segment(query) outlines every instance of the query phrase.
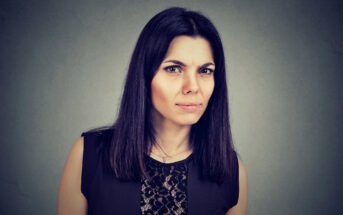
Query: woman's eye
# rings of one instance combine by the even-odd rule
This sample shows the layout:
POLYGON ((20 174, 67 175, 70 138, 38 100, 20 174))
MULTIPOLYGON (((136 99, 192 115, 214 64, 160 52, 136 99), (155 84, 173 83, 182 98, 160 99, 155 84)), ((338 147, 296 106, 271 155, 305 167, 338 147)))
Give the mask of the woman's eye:
POLYGON ((168 72, 174 73, 178 73, 182 71, 181 70, 179 66, 167 66, 169 67, 165 67, 164 70, 168 72))
MULTIPOLYGON (((178 66, 167 66, 169 67, 165 67, 164 70, 170 73, 181 73, 181 68, 178 66)), ((202 74, 204 74, 209 75, 213 73, 213 70, 208 68, 203 68, 205 69, 201 69, 200 72, 202 74)))
POLYGON ((211 69, 206 68, 200 71, 202 72, 200 73, 205 74, 209 74, 213 73, 213 70, 211 69))

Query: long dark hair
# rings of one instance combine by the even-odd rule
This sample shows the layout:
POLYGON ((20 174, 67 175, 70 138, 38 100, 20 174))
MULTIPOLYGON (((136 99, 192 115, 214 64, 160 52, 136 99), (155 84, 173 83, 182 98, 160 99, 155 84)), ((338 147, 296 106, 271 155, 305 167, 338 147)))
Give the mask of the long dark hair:
POLYGON ((202 177, 220 183, 224 180, 231 177, 234 169, 234 161, 236 153, 233 148, 229 117, 228 100, 224 52, 219 34, 211 21, 199 12, 191 11, 178 7, 171 7, 157 14, 146 24, 139 37, 130 62, 118 116, 115 122, 105 129, 110 129, 113 134, 109 142, 103 145, 104 160, 117 178, 127 180, 137 180, 143 177, 149 178, 145 169, 144 156, 149 153, 155 140, 155 134, 151 119, 152 102, 151 97, 151 81, 165 56, 169 46, 174 37, 182 35, 193 36, 200 36, 208 40, 211 46, 215 63, 215 69, 214 74, 215 86, 206 110, 198 122, 192 126, 190 133, 190 143, 193 150, 194 161, 198 166, 202 177))

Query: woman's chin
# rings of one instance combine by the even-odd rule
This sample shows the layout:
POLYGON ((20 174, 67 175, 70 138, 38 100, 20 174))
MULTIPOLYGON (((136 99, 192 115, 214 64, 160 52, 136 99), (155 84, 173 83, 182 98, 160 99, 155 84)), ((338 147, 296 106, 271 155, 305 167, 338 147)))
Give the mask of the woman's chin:
POLYGON ((199 118, 191 118, 187 119, 186 118, 179 120, 177 123, 181 125, 192 125, 198 122, 199 120, 199 118))

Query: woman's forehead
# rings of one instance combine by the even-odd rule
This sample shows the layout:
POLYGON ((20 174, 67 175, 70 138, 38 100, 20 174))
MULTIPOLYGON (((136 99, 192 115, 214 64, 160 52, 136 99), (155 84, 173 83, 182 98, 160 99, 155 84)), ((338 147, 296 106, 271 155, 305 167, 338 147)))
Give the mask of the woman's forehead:
POLYGON ((170 44, 165 58, 163 61, 173 60, 177 60, 182 62, 186 64, 192 64, 199 63, 210 62, 214 63, 212 51, 210 43, 204 38, 199 36, 195 37, 187 36, 178 36, 173 39, 170 44))

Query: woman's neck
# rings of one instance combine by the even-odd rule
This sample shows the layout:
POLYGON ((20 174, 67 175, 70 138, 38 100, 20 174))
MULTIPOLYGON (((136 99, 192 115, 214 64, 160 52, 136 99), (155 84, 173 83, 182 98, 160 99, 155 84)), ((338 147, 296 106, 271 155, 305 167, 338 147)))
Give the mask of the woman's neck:
POLYGON ((189 142, 189 138, 190 126, 178 126, 172 123, 168 122, 164 122, 162 126, 155 127, 156 134, 156 140, 157 144, 162 147, 165 152, 171 155, 179 152, 189 150, 190 148, 189 142))
POLYGON ((153 119, 153 125, 155 129, 155 140, 158 145, 153 146, 152 152, 158 153, 162 156, 166 152, 168 155, 172 155, 180 153, 179 157, 183 155, 191 153, 191 149, 189 141, 189 137, 191 125, 180 125, 173 122, 160 116, 155 116, 153 119), (161 151, 160 146, 162 149, 161 151))

